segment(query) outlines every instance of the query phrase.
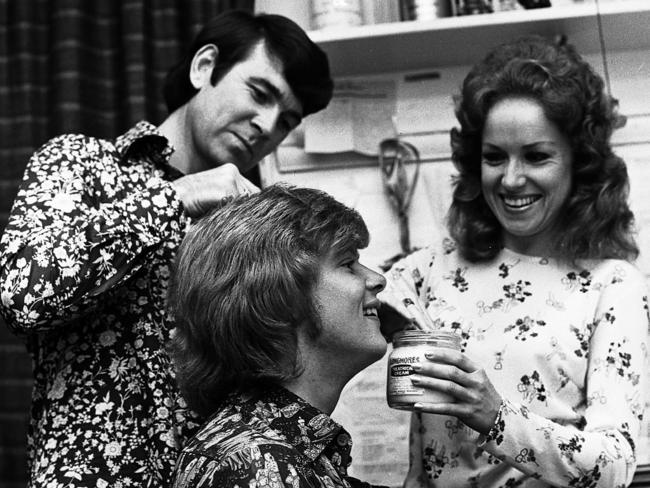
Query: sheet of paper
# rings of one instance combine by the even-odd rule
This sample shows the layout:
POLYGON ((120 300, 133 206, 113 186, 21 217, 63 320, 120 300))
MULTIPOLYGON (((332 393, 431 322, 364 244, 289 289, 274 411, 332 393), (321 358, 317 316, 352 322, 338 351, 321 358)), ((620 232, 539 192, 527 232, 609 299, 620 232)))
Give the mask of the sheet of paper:
POLYGON ((325 110, 305 118, 305 151, 309 153, 332 153, 352 151, 371 156, 377 155, 378 144, 383 139, 396 136, 391 117, 395 114, 396 96, 396 84, 394 80, 367 81, 349 80, 336 81, 333 99, 325 110))
POLYGON ((455 125, 454 107, 452 95, 457 91, 463 74, 457 69, 448 69, 403 76, 400 82, 397 93, 397 124, 401 134, 414 134, 418 133, 427 134, 433 131, 443 131, 448 134, 449 129, 455 125))

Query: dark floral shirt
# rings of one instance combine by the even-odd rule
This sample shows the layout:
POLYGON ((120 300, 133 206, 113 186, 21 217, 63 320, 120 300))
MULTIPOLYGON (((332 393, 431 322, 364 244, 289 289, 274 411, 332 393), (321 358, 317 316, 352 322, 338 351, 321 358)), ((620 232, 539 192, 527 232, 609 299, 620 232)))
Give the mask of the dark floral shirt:
POLYGON ((336 488, 371 488, 368 484, 347 476, 347 469, 351 462, 350 454, 352 443, 350 435, 327 415, 284 388, 271 386, 266 389, 247 394, 232 394, 211 417, 183 450, 176 466, 174 488, 283 488, 311 487, 336 488))
POLYGON ((170 181, 181 175, 167 164, 173 149, 151 124, 141 122, 113 142, 80 135, 65 135, 52 139, 35 153, 28 165, 0 245, 0 272, 1 312, 9 327, 24 339, 33 358, 34 382, 31 424, 28 437, 30 486, 64 487, 125 487, 168 486, 181 443, 193 433, 198 424, 176 389, 169 358, 164 350, 171 326, 163 311, 171 261, 185 232, 186 218, 170 181))

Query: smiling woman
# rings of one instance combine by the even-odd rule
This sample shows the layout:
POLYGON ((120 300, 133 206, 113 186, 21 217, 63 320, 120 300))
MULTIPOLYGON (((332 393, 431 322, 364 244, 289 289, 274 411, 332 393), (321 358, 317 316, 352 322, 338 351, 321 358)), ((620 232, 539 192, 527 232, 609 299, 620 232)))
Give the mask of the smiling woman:
MULTIPOLYGON (((498 102, 506 98, 525 98, 536 103, 545 116, 536 121, 518 120, 526 126, 517 127, 517 132, 534 130, 527 124, 543 122, 550 124, 549 130, 559 132, 557 140, 569 145, 571 164, 571 191, 556 224, 555 240, 548 252, 565 259, 614 257, 624 259, 635 259, 639 253, 632 232, 633 216, 628 204, 629 183, 625 163, 613 152, 610 141, 612 131, 622 123, 617 111, 617 101, 605 94, 603 81, 571 45, 556 46, 540 38, 526 38, 495 49, 471 70, 464 81, 461 93, 457 97, 456 115, 462 126, 451 131, 452 159, 459 173, 454 186, 454 193, 449 215, 450 232, 468 259, 478 261, 494 258, 503 245, 502 224, 488 205, 482 188, 483 180, 482 166, 485 138, 484 125, 497 115, 494 111, 498 102)), ((510 112, 509 117, 524 116, 510 112)), ((533 158, 544 158, 539 154, 532 154, 533 158)))
POLYGON ((460 126, 451 131, 453 161, 458 171, 447 223, 452 239, 413 253, 394 265, 380 299, 407 316, 402 301, 416 292, 436 328, 459 336, 462 350, 437 349, 412 366, 411 382, 420 388, 450 395, 451 402, 416 403, 411 428, 411 464, 405 487, 486 487, 622 487, 631 484, 636 462, 636 447, 643 417, 647 366, 648 294, 644 277, 631 262, 638 252, 633 236, 633 217, 627 202, 628 180, 625 163, 611 151, 610 136, 617 123, 616 104, 603 90, 603 81, 570 45, 558 45, 535 36, 499 46, 469 72, 456 99, 456 113, 460 126))

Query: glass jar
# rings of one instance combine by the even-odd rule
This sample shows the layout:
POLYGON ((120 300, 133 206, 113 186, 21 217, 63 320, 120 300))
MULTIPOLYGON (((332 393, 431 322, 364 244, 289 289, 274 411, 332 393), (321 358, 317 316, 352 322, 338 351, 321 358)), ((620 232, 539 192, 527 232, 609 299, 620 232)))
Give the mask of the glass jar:
POLYGON ((453 401, 452 397, 444 393, 419 387, 412 384, 410 376, 415 373, 411 365, 415 363, 426 363, 425 353, 437 348, 447 348, 460 351, 460 336, 452 332, 436 330, 432 331, 416 330, 405 330, 394 334, 393 339, 393 349, 388 358, 387 379, 387 404, 392 408, 404 410, 412 410, 414 404, 418 402, 429 403, 444 403, 453 401))
POLYGON ((362 9, 360 0, 311 0, 312 20, 312 29, 320 29, 334 27, 346 27, 360 25, 362 24, 362 9))

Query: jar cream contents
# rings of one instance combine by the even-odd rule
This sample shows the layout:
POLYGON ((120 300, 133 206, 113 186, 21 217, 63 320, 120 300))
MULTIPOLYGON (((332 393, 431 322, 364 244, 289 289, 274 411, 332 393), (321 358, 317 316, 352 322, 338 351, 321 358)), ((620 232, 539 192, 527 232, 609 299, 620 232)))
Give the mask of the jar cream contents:
POLYGON ((432 403, 449 402, 453 400, 449 395, 429 389, 419 388, 412 384, 410 377, 414 372, 412 364, 420 362, 424 363, 428 361, 425 357, 425 353, 436 348, 447 348, 460 350, 460 337, 455 333, 436 330, 427 331, 421 330, 407 330, 394 334, 393 339, 393 349, 388 358, 387 397, 388 405, 392 408, 406 410, 411 410, 415 402, 432 403))

